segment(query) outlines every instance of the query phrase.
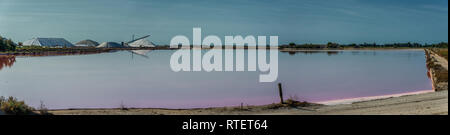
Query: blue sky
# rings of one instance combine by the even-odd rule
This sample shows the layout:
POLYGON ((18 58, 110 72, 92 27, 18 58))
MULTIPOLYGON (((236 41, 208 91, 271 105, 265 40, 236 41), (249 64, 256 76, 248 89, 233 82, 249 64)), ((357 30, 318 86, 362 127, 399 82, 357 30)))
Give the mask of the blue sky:
POLYGON ((448 42, 448 0, 281 0, 277 1, 267 0, 168 0, 0 0, 0 34, 16 41, 22 41, 36 37, 62 37, 74 42, 86 39, 92 39, 99 42, 110 41, 130 41, 132 34, 141 35, 151 34, 150 40, 158 44, 168 44, 171 38, 176 35, 185 35, 191 38, 193 27, 202 27, 203 36, 212 34, 221 37, 229 35, 279 36, 280 45, 291 42, 304 43, 325 43, 329 41, 341 43, 352 43, 375 42, 379 43, 404 42, 434 43, 443 41, 448 42))

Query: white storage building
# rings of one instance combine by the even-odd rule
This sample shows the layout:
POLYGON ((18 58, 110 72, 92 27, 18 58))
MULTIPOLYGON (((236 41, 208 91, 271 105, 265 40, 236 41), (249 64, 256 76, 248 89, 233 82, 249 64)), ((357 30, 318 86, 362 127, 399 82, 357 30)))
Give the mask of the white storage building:
POLYGON ((74 45, 63 38, 33 38, 33 39, 23 42, 23 46, 35 46, 52 47, 73 47, 74 45))
POLYGON ((83 40, 76 43, 75 46, 80 47, 95 47, 99 45, 99 43, 95 41, 87 39, 88 40, 83 40))
POLYGON ((147 37, 149 36, 145 36, 145 37, 138 39, 134 41, 129 42, 128 45, 130 47, 155 47, 155 45, 151 42, 147 40, 147 37))

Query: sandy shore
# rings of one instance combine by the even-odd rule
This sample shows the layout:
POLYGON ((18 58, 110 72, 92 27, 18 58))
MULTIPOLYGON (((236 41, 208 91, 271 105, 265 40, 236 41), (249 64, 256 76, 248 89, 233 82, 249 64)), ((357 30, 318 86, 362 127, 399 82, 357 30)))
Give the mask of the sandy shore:
POLYGON ((57 115, 448 115, 448 91, 440 91, 438 92, 433 92, 411 95, 366 101, 356 102, 350 104, 328 105, 312 105, 308 107, 290 107, 272 108, 273 105, 257 106, 231 107, 208 108, 194 109, 160 109, 156 108, 140 109, 129 109, 125 110, 119 109, 88 109, 66 110, 53 110, 48 112, 57 115))

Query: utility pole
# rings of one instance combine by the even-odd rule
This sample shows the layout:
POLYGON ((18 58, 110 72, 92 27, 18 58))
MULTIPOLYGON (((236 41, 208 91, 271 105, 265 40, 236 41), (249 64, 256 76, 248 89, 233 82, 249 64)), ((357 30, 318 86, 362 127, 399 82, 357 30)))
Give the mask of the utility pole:
POLYGON ((283 97, 282 88, 282 84, 280 83, 278 83, 279 93, 280 98, 281 102, 281 104, 284 104, 283 97))

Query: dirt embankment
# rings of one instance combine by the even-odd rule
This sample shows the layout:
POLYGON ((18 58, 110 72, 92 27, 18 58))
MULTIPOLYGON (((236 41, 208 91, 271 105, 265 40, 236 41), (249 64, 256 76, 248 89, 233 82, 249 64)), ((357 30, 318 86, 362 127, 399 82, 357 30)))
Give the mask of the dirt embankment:
POLYGON ((436 53, 435 52, 435 51, 429 49, 425 49, 426 57, 427 61, 426 59, 427 68, 429 69, 429 75, 432 81, 433 85, 433 89, 436 91, 448 90, 448 60, 443 57, 442 57, 436 53))

